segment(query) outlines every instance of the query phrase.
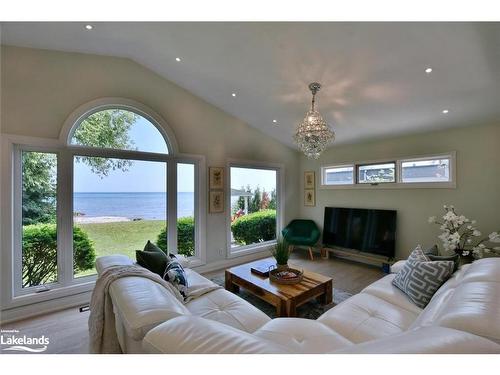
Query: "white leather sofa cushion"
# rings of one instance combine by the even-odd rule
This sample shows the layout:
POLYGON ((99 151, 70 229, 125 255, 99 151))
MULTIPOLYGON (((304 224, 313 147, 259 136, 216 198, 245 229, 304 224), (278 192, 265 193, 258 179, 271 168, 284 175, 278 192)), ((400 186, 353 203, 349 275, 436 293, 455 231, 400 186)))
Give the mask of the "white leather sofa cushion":
POLYGON ((219 289, 196 298, 185 305, 190 312, 194 315, 223 323, 247 332, 253 332, 269 321, 271 320, 267 315, 251 304, 230 292, 224 289, 219 289))
POLYGON ((475 261, 474 263, 463 266, 462 268, 466 267, 463 277, 463 282, 470 282, 485 281, 496 282, 500 283, 500 261, 496 258, 485 258, 475 261))
POLYGON ((348 346, 353 345, 350 341, 333 331, 325 325, 317 321, 297 318, 276 318, 267 323, 255 332, 255 336, 260 337, 289 348, 292 352, 308 354, 323 353, 333 352, 341 348, 348 346))
POLYGON ((463 266, 439 289, 423 312, 409 329, 416 329, 421 327, 438 325, 469 332, 500 342, 500 297, 500 262, 493 258, 487 258, 476 261, 472 264, 463 266))
POLYGON ((110 293, 114 306, 114 310, 119 316, 124 326, 126 333, 135 340, 141 340, 150 329, 167 320, 180 315, 190 315, 190 311, 169 292, 169 291, 159 284, 151 280, 145 278, 132 276, 134 277, 126 277, 115 280, 110 287, 110 293))
POLYGON ((500 344, 500 282, 465 282, 458 286, 446 305, 437 315, 433 324, 437 325, 469 332, 487 338, 500 344))
POLYGON ((102 256, 97 258, 95 263, 98 274, 102 274, 103 270, 109 267, 123 265, 132 265, 136 263, 133 260, 127 256, 123 255, 115 254, 116 255, 102 256))
POLYGON ((413 322, 417 317, 416 313, 392 304, 382 299, 367 293, 361 293, 350 298, 346 301, 329 310, 319 317, 318 321, 326 325, 338 333, 354 343, 359 343, 380 338, 386 336, 396 334, 406 330, 413 322))
POLYGON ((374 354, 451 354, 500 353, 500 346, 491 341, 485 339, 481 337, 464 332, 452 329, 440 327, 426 327, 392 336, 341 349, 336 353, 374 354))
POLYGON ((390 303, 400 307, 406 310, 413 312, 418 315, 422 312, 422 309, 414 304, 401 290, 393 285, 392 282, 396 275, 394 274, 390 274, 376 281, 365 288, 361 293, 367 293, 382 299, 390 303))
POLYGON ((185 316, 172 319, 160 325, 148 332, 143 341, 143 350, 147 353, 200 354, 278 354, 289 353, 289 350, 286 348, 230 326, 214 321, 194 316, 185 316))

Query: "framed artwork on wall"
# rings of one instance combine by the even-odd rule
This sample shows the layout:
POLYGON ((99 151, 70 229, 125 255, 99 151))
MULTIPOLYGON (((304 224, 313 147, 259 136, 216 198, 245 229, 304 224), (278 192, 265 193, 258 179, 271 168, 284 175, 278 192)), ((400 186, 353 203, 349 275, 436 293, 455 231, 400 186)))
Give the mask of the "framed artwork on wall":
POLYGON ((304 174, 304 189, 314 189, 315 187, 315 172, 313 171, 305 171, 304 174))
POLYGON ((224 192, 222 191, 210 191, 209 194, 209 212, 212 213, 220 213, 224 212, 224 192))
POLYGON ((224 168, 220 167, 210 167, 209 170, 209 189, 223 189, 224 187, 224 168))
POLYGON ((315 190, 313 189, 305 189, 304 192, 304 205, 307 206, 315 206, 315 190))

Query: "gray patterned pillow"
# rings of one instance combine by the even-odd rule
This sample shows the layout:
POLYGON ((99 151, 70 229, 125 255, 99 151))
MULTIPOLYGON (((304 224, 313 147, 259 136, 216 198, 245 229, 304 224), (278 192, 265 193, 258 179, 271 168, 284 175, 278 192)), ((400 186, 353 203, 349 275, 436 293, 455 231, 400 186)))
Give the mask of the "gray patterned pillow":
POLYGON ((423 252, 419 244, 416 249, 409 256, 404 267, 398 273, 392 282, 394 285, 405 293, 414 304, 423 309, 428 304, 434 294, 440 287, 453 273, 454 261, 431 261, 423 252))

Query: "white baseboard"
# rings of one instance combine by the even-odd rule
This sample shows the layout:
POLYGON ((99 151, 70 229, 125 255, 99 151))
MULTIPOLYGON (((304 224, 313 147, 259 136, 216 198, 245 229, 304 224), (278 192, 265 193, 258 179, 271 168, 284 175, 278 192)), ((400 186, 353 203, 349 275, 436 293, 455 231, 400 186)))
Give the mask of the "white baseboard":
POLYGON ((36 303, 13 308, 1 311, 0 322, 3 329, 5 324, 12 323, 12 322, 50 313, 69 308, 86 305, 90 302, 91 291, 73 295, 36 303))

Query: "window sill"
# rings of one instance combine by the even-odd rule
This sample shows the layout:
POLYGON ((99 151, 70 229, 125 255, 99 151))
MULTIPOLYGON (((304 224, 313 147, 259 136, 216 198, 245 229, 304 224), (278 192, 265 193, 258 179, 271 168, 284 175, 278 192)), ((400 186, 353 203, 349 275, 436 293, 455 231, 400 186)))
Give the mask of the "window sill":
POLYGON ((94 287, 95 283, 95 280, 93 280, 63 287, 59 287, 45 292, 39 293, 32 293, 21 295, 15 297, 10 301, 2 305, 2 309, 9 309, 52 300, 56 299, 70 296, 91 291, 94 287))
POLYGON ((368 184, 362 184, 340 185, 320 185, 320 190, 354 190, 359 189, 363 190, 370 189, 419 189, 423 188, 428 189, 456 189, 456 182, 441 182, 429 183, 431 182, 423 183, 380 183, 376 185, 368 184))
POLYGON ((274 241, 269 241, 253 245, 249 245, 241 246, 237 248, 228 248, 228 259, 235 258, 264 251, 268 251, 276 244, 276 240, 272 240, 274 241))

